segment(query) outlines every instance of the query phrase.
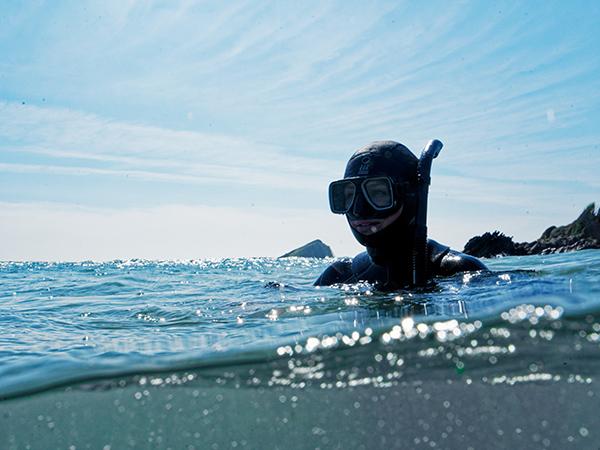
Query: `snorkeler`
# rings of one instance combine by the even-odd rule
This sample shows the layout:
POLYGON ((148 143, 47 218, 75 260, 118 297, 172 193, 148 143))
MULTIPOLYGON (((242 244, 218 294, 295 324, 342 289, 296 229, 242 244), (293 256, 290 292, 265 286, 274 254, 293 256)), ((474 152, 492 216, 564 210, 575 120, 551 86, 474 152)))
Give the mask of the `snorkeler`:
POLYGON ((441 142, 433 140, 429 143, 420 160, 405 146, 393 141, 377 141, 357 150, 349 160, 342 180, 332 182, 329 187, 329 197, 331 212, 338 214, 345 214, 353 234, 359 243, 366 247, 366 252, 362 252, 352 259, 345 259, 334 262, 316 280, 315 285, 327 285, 364 281, 376 284, 378 288, 388 290, 425 285, 434 276, 447 276, 466 271, 487 270, 486 266, 474 257, 452 250, 448 247, 426 238, 426 219, 427 197, 431 160, 436 157, 442 146, 441 142))

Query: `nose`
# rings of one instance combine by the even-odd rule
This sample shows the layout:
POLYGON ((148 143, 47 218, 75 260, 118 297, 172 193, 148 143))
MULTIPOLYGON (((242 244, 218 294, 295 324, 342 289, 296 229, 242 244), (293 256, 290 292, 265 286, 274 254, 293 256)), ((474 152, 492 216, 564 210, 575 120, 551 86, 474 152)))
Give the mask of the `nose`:
POLYGON ((372 213, 372 209, 369 204, 366 200, 362 192, 358 191, 355 197, 352 209, 352 215, 356 218, 365 218, 369 217, 372 213))

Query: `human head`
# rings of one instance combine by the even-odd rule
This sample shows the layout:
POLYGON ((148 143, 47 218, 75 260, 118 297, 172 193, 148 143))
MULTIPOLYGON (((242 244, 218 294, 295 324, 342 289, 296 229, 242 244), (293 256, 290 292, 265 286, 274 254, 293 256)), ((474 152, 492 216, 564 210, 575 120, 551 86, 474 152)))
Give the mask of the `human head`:
POLYGON ((348 161, 343 178, 362 178, 385 177, 390 178, 393 184, 395 201, 393 207, 379 212, 369 203, 360 189, 357 190, 352 206, 345 214, 356 239, 363 245, 374 248, 389 245, 392 241, 396 241, 401 238, 396 234, 401 232, 414 222, 416 210, 416 192, 418 159, 408 148, 401 144, 393 141, 376 141, 357 150, 348 161))

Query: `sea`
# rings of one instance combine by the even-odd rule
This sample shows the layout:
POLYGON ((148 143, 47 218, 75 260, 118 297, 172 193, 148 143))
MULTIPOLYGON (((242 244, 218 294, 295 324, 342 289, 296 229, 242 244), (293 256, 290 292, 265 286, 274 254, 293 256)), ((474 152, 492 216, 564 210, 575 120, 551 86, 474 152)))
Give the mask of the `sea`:
POLYGON ((438 279, 428 288, 416 291, 381 292, 367 283, 316 288, 312 283, 333 259, 289 258, 245 258, 183 261, 39 262, 0 262, 0 449, 391 449, 600 448, 600 249, 572 253, 500 258, 484 260, 490 271, 469 273, 438 279))

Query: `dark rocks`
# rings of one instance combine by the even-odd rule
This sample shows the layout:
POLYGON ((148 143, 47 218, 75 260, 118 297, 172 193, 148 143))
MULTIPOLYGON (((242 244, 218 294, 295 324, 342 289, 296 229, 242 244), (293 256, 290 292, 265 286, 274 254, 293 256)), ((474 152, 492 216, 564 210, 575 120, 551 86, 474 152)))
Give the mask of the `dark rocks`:
POLYGON ((325 244, 320 240, 317 239, 308 243, 281 256, 279 258, 292 257, 308 257, 321 258, 332 257, 333 255, 330 247, 325 244))
POLYGON ((528 243, 516 243, 509 237, 498 231, 481 235, 470 239, 465 246, 463 252, 477 257, 492 257, 497 256, 520 255, 559 253, 578 250, 600 248, 600 211, 596 211, 594 203, 588 205, 575 221, 565 226, 551 226, 535 241, 528 243))
POLYGON ((557 227, 553 226, 547 229, 537 241, 540 244, 547 250, 561 251, 578 250, 589 248, 600 248, 600 211, 595 211, 595 204, 593 203, 586 207, 579 217, 569 225, 557 227))
POLYGON ((527 254, 526 251, 521 244, 515 243, 512 238, 498 231, 491 232, 493 233, 487 232, 482 235, 471 238, 465 245, 463 252, 475 256, 488 258, 497 256, 516 255, 522 255, 527 254))

